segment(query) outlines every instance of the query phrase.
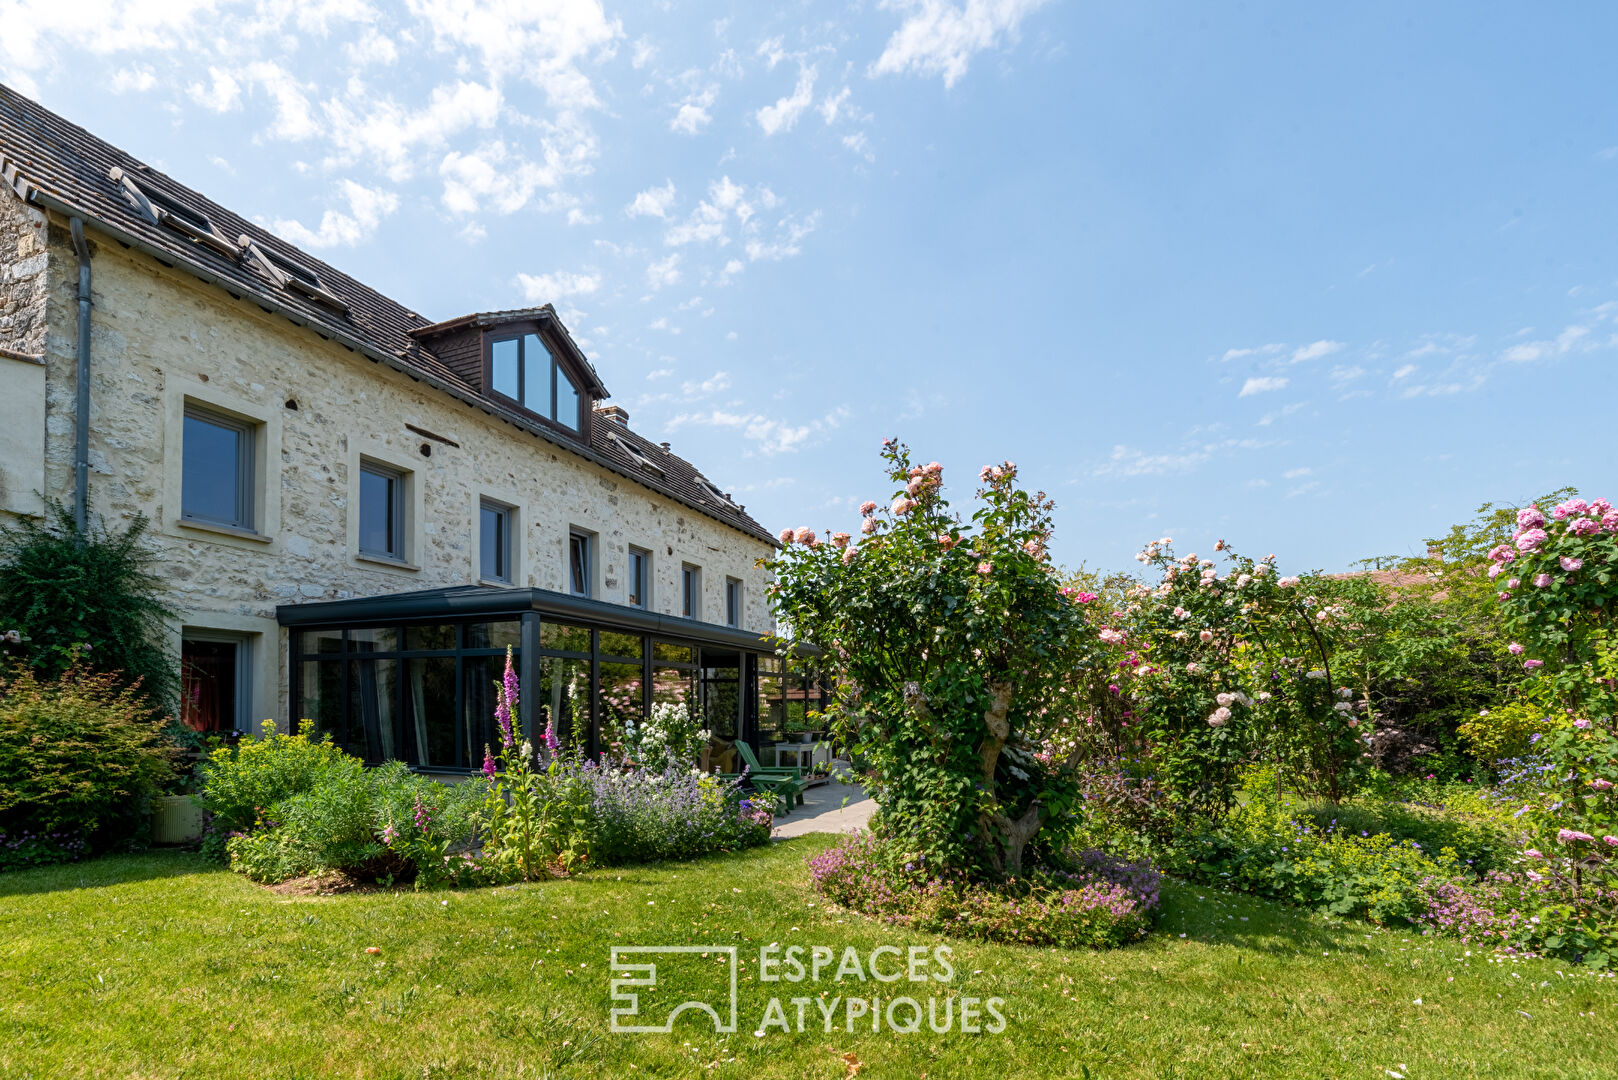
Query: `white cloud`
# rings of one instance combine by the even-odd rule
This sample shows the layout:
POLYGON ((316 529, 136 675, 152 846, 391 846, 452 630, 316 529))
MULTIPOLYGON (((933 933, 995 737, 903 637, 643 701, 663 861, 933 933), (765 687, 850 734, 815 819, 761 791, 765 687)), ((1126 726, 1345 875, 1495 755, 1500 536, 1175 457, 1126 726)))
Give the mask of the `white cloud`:
POLYGON ((1287 346, 1273 343, 1261 346, 1246 348, 1230 348, 1221 357, 1221 362, 1227 362, 1249 356, 1269 356, 1283 351, 1287 346))
POLYGON ((634 69, 638 70, 644 67, 656 54, 657 48, 645 34, 632 45, 631 64, 634 69))
POLYGON ((109 87, 114 93, 137 92, 145 92, 151 90, 157 83, 156 74, 149 65, 135 64, 117 71, 109 82, 109 87))
POLYGON ((559 271, 536 275, 519 273, 514 280, 529 303, 543 303, 557 301, 568 297, 593 294, 598 290, 602 282, 600 273, 592 270, 581 272, 559 271))
POLYGON ((1015 39, 1022 20, 1044 4, 1046 0, 967 0, 960 6, 940 0, 885 0, 882 7, 908 12, 904 20, 890 38, 883 53, 870 67, 871 76, 912 72, 942 75, 946 87, 952 87, 965 73, 974 54, 1015 39))
POLYGON ((763 414, 715 409, 706 412, 682 413, 670 419, 664 429, 671 433, 684 426, 694 425, 736 429, 746 438, 754 442, 756 452, 767 456, 796 451, 808 445, 813 436, 838 427, 853 414, 846 406, 839 406, 821 418, 802 423, 773 418, 763 414))
POLYGON ((700 382, 687 381, 682 386, 682 392, 688 396, 703 396, 719 392, 728 389, 732 384, 727 372, 723 371, 718 371, 707 379, 700 382))
POLYGON ((1405 364, 1395 371, 1391 377, 1395 380, 1400 380, 1409 376, 1418 370, 1416 365, 1412 364, 1405 364))
POLYGON ((1257 426, 1269 426, 1277 420, 1282 419, 1295 413, 1304 407, 1308 402, 1295 402, 1284 406, 1280 409, 1272 411, 1266 414, 1257 421, 1257 426))
POLYGON ((628 217, 648 216, 666 220, 667 212, 675 197, 676 190, 673 182, 669 179, 663 187, 649 188, 638 193, 624 211, 628 217))
POLYGON ((387 66, 394 63, 399 55, 394 41, 373 28, 368 28, 358 40, 348 43, 344 48, 344 53, 350 64, 356 67, 362 67, 372 64, 387 66))
POLYGON ((560 181, 557 169, 551 161, 543 165, 533 162, 508 149, 504 140, 497 139, 468 152, 450 151, 438 167, 443 184, 442 202, 454 214, 472 214, 487 206, 500 213, 512 213, 524 207, 539 188, 555 188, 560 181))
POLYGON ((216 113, 224 114, 239 107, 241 92, 240 84, 226 69, 211 66, 208 71, 210 82, 207 86, 197 81, 187 87, 187 95, 198 104, 216 113))
POLYGON ((646 273, 648 283, 655 290, 675 284, 680 280, 681 274, 678 268, 682 256, 676 252, 668 255, 665 259, 649 264, 646 273))
POLYGON ((819 211, 800 221, 785 217, 778 225, 774 238, 770 240, 749 240, 744 247, 751 261, 765 260, 778 261, 801 253, 800 241, 814 231, 818 224, 819 211))
POLYGON ((383 218, 394 212, 399 204, 397 195, 382 189, 367 187, 346 178, 339 185, 339 190, 348 204, 347 214, 329 208, 325 211, 318 227, 312 230, 296 220, 284 219, 274 221, 268 228, 294 245, 311 248, 324 248, 338 246, 353 246, 370 238, 383 218))
POLYGON ((1212 447, 1197 447, 1178 452, 1151 454, 1119 444, 1115 446, 1108 460, 1093 471, 1098 476, 1129 477, 1187 472, 1209 461, 1212 456, 1212 447))
POLYGON ((837 95, 829 95, 823 98, 819 107, 819 111, 825 123, 829 125, 834 124, 851 96, 851 88, 845 85, 837 95))
POLYGON ((1289 380, 1285 377, 1264 376, 1247 378, 1238 396, 1245 397, 1260 393, 1279 390, 1288 385, 1289 380))
POLYGON ((1312 468, 1308 467, 1299 467, 1288 470, 1283 473, 1283 478, 1290 480, 1312 475, 1312 468))
POLYGON ((756 114, 756 119, 764 133, 768 136, 791 130, 802 113, 813 103, 813 88, 817 72, 812 65, 800 69, 798 80, 792 95, 781 98, 773 105, 760 108, 756 114))
POLYGON ((1327 340, 1321 340, 1295 349, 1291 357, 1291 362, 1295 364, 1312 360, 1336 353, 1345 347, 1344 343, 1327 340))
POLYGON ((704 106, 688 102, 680 104, 674 117, 670 120, 669 127, 671 131, 682 134, 694 135, 711 122, 712 118, 704 106))
POLYGON ((869 162, 874 162, 875 156, 871 148, 867 135, 863 132, 856 132, 842 137, 841 141, 845 148, 862 157, 869 162))

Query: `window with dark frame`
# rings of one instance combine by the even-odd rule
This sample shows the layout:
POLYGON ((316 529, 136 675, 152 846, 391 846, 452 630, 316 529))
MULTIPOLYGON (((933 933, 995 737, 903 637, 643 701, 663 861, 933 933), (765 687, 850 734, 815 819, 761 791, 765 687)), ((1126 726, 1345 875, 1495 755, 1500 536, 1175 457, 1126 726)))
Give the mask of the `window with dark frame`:
POLYGON ((529 411, 576 432, 581 429, 581 395, 565 368, 537 332, 494 339, 490 344, 489 365, 489 385, 492 392, 515 402, 529 411))
POLYGON ((591 585, 592 577, 592 536, 574 531, 569 538, 569 576, 570 590, 573 595, 587 598, 592 595, 591 585))
POLYGON ((254 530, 255 476, 254 450, 255 425, 188 404, 185 410, 182 442, 181 517, 185 520, 215 524, 250 531, 254 530))
POLYGON ((700 617, 701 595, 700 568, 686 563, 682 568, 682 604, 681 613, 683 617, 695 619, 700 617))
POLYGON ((403 562, 406 557, 404 541, 404 473, 375 463, 366 462, 361 464, 358 544, 360 554, 403 562))
POLYGON ((737 628, 741 627, 742 607, 742 581, 732 578, 727 578, 725 586, 726 626, 737 628))
POLYGON ((649 607, 649 586, 650 552, 631 547, 628 552, 627 601, 630 606, 644 609, 649 607))
POLYGON ((480 505, 480 560, 479 575, 480 579, 510 583, 513 579, 512 538, 512 508, 490 500, 483 500, 480 505))

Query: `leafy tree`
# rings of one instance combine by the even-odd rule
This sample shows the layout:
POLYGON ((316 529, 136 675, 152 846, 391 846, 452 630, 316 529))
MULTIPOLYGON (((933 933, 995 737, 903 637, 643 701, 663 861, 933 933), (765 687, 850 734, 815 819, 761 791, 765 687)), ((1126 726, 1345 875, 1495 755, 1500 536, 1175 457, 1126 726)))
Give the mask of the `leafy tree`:
POLYGON ((838 532, 823 542, 808 528, 784 531, 772 599, 777 615, 803 642, 818 648, 836 686, 835 725, 853 752, 868 764, 881 810, 879 826, 921 865, 937 871, 995 878, 1022 874, 1025 852, 1051 818, 1065 816, 1076 795, 1072 759, 1052 757, 1046 748, 1084 712, 1107 704, 1092 699, 1098 679, 1074 678, 1075 671, 1100 675, 1110 659, 1085 615, 1092 594, 1063 587, 1045 551, 1051 531, 1051 500, 1019 488, 1010 462, 983 469, 977 507, 969 522, 951 514, 942 493, 942 468, 936 463, 913 467, 907 448, 890 439, 882 450, 895 491, 889 507, 866 502, 858 537, 838 532))
POLYGON ((167 643, 165 625, 178 617, 178 611, 165 599, 166 587, 153 569, 158 559, 144 543, 150 521, 141 514, 117 531, 94 519, 81 533, 69 508, 52 501, 43 520, 23 519, 16 525, 0 526, 0 631, 18 630, 24 639, 26 663, 46 678, 57 678, 80 658, 99 671, 119 674, 128 684, 135 684, 154 709, 174 716, 178 699, 178 664, 167 643))

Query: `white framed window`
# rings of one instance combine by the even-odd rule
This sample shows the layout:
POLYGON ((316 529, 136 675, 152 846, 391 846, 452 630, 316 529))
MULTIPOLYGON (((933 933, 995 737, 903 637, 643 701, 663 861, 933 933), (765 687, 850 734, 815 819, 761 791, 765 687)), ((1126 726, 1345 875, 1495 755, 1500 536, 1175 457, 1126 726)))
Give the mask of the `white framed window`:
POLYGON ((651 553, 644 549, 629 547, 628 552, 626 591, 626 600, 629 606, 645 609, 650 607, 651 553))
POLYGON ((569 589, 572 595, 589 598, 593 596, 593 535, 577 530, 570 531, 568 546, 568 571, 569 589))
POLYGON ((181 519, 255 532, 256 485, 256 424, 188 403, 184 408, 181 462, 181 519))
POLYGON ((701 568, 691 564, 683 564, 681 574, 682 591, 681 606, 681 616, 698 620, 701 616, 701 568))
POLYGON ((736 628, 741 627, 743 606, 743 584, 740 580, 727 577, 725 584, 725 626, 736 628))
POLYGON ((511 583, 514 579, 514 533, 515 511, 513 507, 490 499, 482 499, 479 508, 479 576, 481 580, 511 583))
POLYGON ((407 474, 390 466, 367 460, 360 465, 358 551, 364 556, 402 562, 407 561, 406 539, 406 494, 407 474))

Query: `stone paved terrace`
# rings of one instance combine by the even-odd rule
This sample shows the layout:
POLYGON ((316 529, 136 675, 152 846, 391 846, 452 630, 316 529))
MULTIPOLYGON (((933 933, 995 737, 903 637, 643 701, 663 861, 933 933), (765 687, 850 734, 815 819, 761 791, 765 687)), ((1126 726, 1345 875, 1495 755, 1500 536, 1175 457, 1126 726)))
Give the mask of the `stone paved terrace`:
POLYGON ((826 784, 808 789, 804 794, 804 803, 796 807, 790 815, 777 818, 772 833, 772 838, 787 838, 813 833, 847 833, 864 829, 878 806, 853 779, 844 762, 834 764, 832 779, 826 784))

